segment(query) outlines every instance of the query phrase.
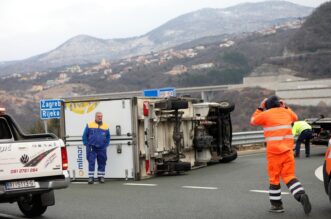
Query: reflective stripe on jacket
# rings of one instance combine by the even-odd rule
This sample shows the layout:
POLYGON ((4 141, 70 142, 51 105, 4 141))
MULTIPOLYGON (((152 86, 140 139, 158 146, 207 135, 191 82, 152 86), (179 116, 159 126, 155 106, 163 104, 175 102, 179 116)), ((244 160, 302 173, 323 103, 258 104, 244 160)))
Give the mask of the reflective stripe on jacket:
POLYGON ((109 130, 108 125, 103 122, 101 125, 97 124, 94 120, 93 122, 88 123, 84 131, 83 136, 83 144, 85 145, 94 146, 97 148, 105 148, 109 145, 110 141, 110 134, 109 130))
POLYGON ((277 108, 273 108, 266 111, 256 110, 251 118, 251 125, 258 125, 263 126, 264 130, 264 134, 267 145, 267 153, 278 154, 283 153, 289 150, 293 149, 294 142, 294 138, 292 134, 292 130, 291 123, 297 120, 297 116, 292 110, 288 108, 279 107, 277 108))
POLYGON ((293 128, 292 127, 292 132, 294 136, 300 135, 302 132, 303 131, 309 129, 307 130, 311 130, 313 128, 305 121, 297 121, 296 123, 295 121, 293 128))

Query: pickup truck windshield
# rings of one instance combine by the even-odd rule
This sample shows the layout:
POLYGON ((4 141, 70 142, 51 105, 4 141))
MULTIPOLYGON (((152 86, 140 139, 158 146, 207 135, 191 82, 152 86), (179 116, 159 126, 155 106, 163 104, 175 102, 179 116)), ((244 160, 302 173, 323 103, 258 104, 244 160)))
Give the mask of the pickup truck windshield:
POLYGON ((10 131, 9 127, 5 119, 1 118, 0 119, 0 140, 5 140, 12 139, 12 135, 10 131))

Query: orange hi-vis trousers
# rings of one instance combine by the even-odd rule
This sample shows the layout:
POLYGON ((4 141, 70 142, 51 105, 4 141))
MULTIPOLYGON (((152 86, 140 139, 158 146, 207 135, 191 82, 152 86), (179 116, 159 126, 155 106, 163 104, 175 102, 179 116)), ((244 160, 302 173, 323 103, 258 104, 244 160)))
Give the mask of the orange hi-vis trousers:
POLYGON ((290 149, 289 151, 279 154, 277 154, 267 153, 268 169, 269 180, 271 185, 279 185, 280 183, 280 179, 282 179, 285 184, 288 184, 292 179, 296 178, 295 173, 295 162, 293 153, 290 149))

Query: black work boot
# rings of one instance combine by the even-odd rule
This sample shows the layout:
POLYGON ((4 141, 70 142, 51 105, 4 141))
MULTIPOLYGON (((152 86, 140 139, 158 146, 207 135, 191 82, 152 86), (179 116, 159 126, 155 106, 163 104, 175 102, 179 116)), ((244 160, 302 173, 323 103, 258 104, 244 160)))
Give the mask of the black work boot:
POLYGON ((105 181, 104 177, 98 177, 98 179, 99 183, 103 183, 101 184, 105 183, 105 181))
POLYGON ((300 203, 302 204, 305 214, 308 215, 311 211, 312 207, 307 194, 302 194, 300 197, 300 203))
POLYGON ((284 208, 283 208, 282 204, 272 204, 269 210, 269 212, 276 213, 283 213, 284 212, 284 208))
POLYGON ((88 182, 88 184, 94 184, 94 178, 93 177, 89 177, 88 182))

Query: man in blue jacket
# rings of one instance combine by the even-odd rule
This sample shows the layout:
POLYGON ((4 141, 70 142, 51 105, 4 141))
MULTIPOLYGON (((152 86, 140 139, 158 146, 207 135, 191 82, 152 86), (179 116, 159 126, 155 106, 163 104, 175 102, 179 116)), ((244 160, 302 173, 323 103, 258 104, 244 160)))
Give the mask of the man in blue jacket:
POLYGON ((110 142, 110 132, 107 124, 102 121, 103 115, 101 112, 96 112, 95 117, 95 121, 89 122, 86 127, 83 134, 83 143, 86 147, 87 158, 89 165, 89 175, 88 184, 93 184, 94 182, 95 160, 97 160, 98 166, 98 179, 100 183, 104 183, 104 179, 106 163, 107 159, 107 147, 110 142))

